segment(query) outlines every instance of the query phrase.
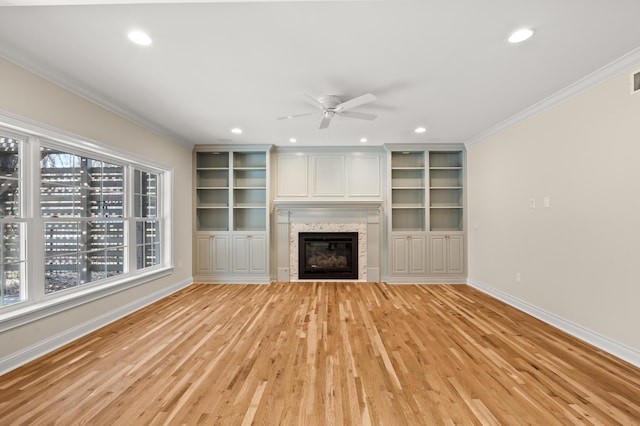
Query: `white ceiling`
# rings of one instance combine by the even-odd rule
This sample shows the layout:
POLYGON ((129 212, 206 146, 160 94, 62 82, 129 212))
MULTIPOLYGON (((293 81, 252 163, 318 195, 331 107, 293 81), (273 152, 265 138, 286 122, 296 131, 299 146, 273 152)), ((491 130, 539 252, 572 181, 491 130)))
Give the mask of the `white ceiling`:
POLYGON ((151 2, 147 1, 0 1, 0 55, 144 125, 186 144, 251 143, 287 145, 293 136, 299 145, 360 145, 359 138, 366 137, 370 146, 386 143, 466 142, 640 46, 640 2, 636 0, 526 0, 238 1, 151 2), (337 117, 326 130, 318 130, 320 115, 278 121, 275 117, 316 111, 303 97, 333 94, 347 99, 373 92, 379 99, 354 110, 379 115, 374 122, 337 117), (155 41, 148 47, 135 46, 125 37, 130 29, 145 29, 155 41), (505 41, 512 30, 532 26, 537 34, 518 46, 505 41), (427 134, 417 135, 412 130, 419 125, 429 127, 427 134), (229 130, 240 126, 245 133, 235 136, 229 130))

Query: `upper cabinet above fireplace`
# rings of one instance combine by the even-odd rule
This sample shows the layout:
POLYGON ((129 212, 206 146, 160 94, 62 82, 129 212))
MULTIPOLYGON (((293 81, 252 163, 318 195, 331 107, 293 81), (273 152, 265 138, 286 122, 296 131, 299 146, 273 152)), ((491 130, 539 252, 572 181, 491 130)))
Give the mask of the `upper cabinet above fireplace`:
POLYGON ((274 166, 275 172, 275 198, 281 200, 300 200, 305 199, 314 200, 344 200, 357 199, 382 200, 383 176, 382 169, 384 154, 380 149, 372 150, 361 150, 354 152, 344 152, 334 149, 330 151, 296 151, 286 150, 276 153, 274 166))

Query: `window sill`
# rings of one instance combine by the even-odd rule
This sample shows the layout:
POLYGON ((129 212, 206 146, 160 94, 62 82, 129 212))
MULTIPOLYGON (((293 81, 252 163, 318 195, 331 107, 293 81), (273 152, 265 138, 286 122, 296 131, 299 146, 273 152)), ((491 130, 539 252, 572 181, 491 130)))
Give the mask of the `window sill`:
POLYGON ((45 300, 0 313, 0 333, 47 317, 125 290, 173 273, 173 267, 163 267, 124 277, 118 280, 69 292, 53 297, 47 297, 45 300))

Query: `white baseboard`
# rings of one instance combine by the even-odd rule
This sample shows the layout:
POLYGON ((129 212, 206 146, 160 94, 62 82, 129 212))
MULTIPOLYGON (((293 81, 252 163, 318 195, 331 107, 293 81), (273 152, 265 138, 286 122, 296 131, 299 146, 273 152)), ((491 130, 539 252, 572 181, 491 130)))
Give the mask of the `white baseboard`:
POLYGON ((483 283, 469 279, 468 284, 478 290, 495 298, 567 333, 596 347, 636 366, 640 368, 640 351, 631 348, 593 331, 571 322, 567 320, 507 294, 499 290, 493 288, 483 283))
POLYGON ((395 276, 391 277, 386 277, 385 283, 392 285, 397 284, 467 284, 467 277, 430 277, 408 276, 404 277, 400 276, 395 276))
POLYGON ((204 284, 270 284, 272 281, 270 275, 259 275, 255 276, 245 275, 219 275, 213 276, 209 275, 193 276, 193 282, 204 284))
POLYGON ((41 341, 36 344, 0 359, 0 375, 4 374, 75 340, 111 323, 176 292, 192 284, 193 280, 189 279, 184 281, 160 290, 119 308, 113 311, 109 312, 61 333, 41 341))

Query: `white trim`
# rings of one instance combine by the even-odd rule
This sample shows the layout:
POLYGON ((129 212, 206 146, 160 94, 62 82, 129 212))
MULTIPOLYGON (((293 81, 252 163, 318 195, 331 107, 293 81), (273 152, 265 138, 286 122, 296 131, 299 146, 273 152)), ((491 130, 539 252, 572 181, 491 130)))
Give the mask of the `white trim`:
MULTIPOLYGON (((0 48, 0 56, 21 68, 25 69, 33 74, 82 98, 109 112, 116 114, 125 119, 142 127, 159 134, 183 146, 191 148, 194 144, 184 139, 169 129, 165 127, 152 122, 146 118, 125 108, 119 106, 105 96, 97 95, 91 92, 90 88, 80 85, 65 76, 60 75, 56 75, 44 70, 36 63, 31 59, 19 54, 18 55, 0 48)), ((0 0, 0 7, 7 6, 2 3, 8 0, 0 0)), ((24 3, 20 6, 26 6, 24 3)), ((128 3, 135 3, 131 1, 128 3)))
POLYGON ((444 277, 437 277, 429 276, 431 277, 413 276, 400 276, 396 275, 392 278, 388 278, 384 281, 390 285, 407 285, 411 284, 424 285, 437 285, 441 284, 462 285, 467 284, 467 278, 463 276, 455 277, 448 276, 444 277))
POLYGON ((98 141, 88 138, 42 123, 20 116, 4 110, 0 110, 0 126, 8 128, 13 132, 19 132, 27 137, 34 136, 44 141, 45 144, 53 142, 57 148, 64 149, 71 147, 78 149, 87 154, 98 155, 105 160, 115 160, 143 168, 146 170, 158 169, 164 171, 171 171, 171 167, 154 161, 146 157, 143 157, 98 141))
POLYGON ((93 285, 89 284, 86 288, 75 288, 68 292, 62 290, 61 294, 46 298, 42 301, 33 303, 26 301, 4 307, 0 313, 0 333, 50 316, 111 295, 147 282, 155 280, 173 273, 173 268, 148 268, 140 274, 128 275, 115 281, 108 279, 101 283, 93 285))
POLYGON ((112 311, 51 337, 41 341, 29 347, 0 359, 0 375, 4 374, 50 352, 84 336, 117 320, 126 316, 176 292, 192 284, 193 279, 188 279, 184 281, 165 288, 148 295, 129 304, 120 307, 112 311))
POLYGON ((278 282, 289 282, 297 279, 297 251, 292 249, 294 245, 290 234, 292 225, 299 224, 315 224, 319 226, 327 224, 350 224, 357 223, 366 225, 366 245, 364 255, 360 265, 366 265, 365 271, 360 270, 358 282, 380 282, 382 230, 383 201, 357 200, 285 200, 279 199, 273 201, 276 224, 274 239, 278 254, 276 259, 277 277, 278 282))
MULTIPOLYGON (((21 198, 21 215, 29 225, 31 236, 27 242, 32 247, 44 247, 43 234, 37 229, 44 229, 43 222, 52 219, 41 217, 38 210, 40 187, 39 165, 36 157, 43 143, 47 146, 108 161, 123 166, 125 174, 125 182, 129 182, 129 188, 124 188, 129 200, 126 200, 127 212, 124 217, 116 219, 130 224, 136 220, 133 216, 132 189, 133 176, 130 170, 135 169, 146 170, 158 175, 158 216, 161 226, 162 243, 161 256, 163 264, 131 272, 131 266, 127 273, 84 286, 61 291, 51 295, 44 295, 44 286, 29 284, 43 269, 44 255, 36 250, 25 250, 28 272, 24 291, 28 296, 24 301, 4 306, 0 310, 0 332, 24 325, 28 323, 81 305, 149 281, 171 274, 173 270, 173 253, 172 249, 173 231, 172 215, 173 205, 173 168, 161 164, 93 140, 0 110, 0 130, 9 129, 12 138, 16 131, 24 135, 30 143, 23 145, 23 152, 20 158, 27 160, 21 167, 22 192, 26 196, 21 198), (26 178, 27 169, 30 176, 26 178)), ((131 228, 126 246, 130 249, 129 265, 135 265, 132 261, 136 249, 134 228, 131 228)), ((89 218, 76 218, 71 221, 96 220, 89 218)))
POLYGON ((550 96, 536 103, 506 120, 484 131, 464 142, 467 147, 483 141, 488 138, 534 115, 588 90, 610 78, 638 67, 640 63, 640 47, 634 50, 610 63, 550 96))
POLYGON ((221 274, 217 275, 200 275, 193 278, 194 282, 201 284, 227 284, 250 285, 262 285, 269 284, 273 281, 269 274, 259 275, 254 278, 246 274, 242 275, 226 275, 221 274))
POLYGON ((640 351, 615 341, 607 337, 537 307, 491 287, 483 283, 469 279, 468 284, 476 289, 493 297, 513 307, 561 330, 602 350, 634 365, 640 368, 640 351))

